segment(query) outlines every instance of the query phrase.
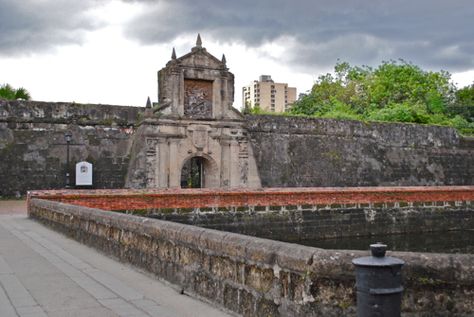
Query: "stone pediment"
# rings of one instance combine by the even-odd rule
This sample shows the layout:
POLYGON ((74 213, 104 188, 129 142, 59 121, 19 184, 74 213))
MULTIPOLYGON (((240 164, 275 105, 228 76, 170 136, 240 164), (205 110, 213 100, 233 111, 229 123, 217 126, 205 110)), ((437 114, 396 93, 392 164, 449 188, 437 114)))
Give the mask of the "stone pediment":
POLYGON ((232 106, 234 97, 234 75, 227 69, 225 56, 223 55, 221 60, 210 54, 203 46, 199 34, 195 45, 190 52, 182 56, 177 58, 175 50, 172 51, 171 60, 167 63, 165 68, 161 69, 158 74, 159 93, 158 98, 160 106, 160 110, 163 115, 201 120, 206 119, 240 119, 239 114, 232 110, 232 106))
POLYGON ((193 68, 199 68, 220 69, 226 69, 226 65, 220 60, 211 54, 207 52, 205 48, 199 47, 194 47, 191 52, 177 59, 176 62, 181 66, 193 68))

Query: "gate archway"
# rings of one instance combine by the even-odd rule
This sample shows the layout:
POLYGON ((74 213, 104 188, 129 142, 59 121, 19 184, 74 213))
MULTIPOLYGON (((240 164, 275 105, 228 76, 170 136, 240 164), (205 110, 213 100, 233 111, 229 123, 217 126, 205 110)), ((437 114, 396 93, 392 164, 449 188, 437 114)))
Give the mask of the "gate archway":
POLYGON ((183 163, 181 170, 181 176, 180 180, 181 188, 198 188, 215 187, 219 187, 219 178, 217 174, 217 167, 215 162, 211 158, 207 158, 203 156, 193 156, 186 159, 183 163))

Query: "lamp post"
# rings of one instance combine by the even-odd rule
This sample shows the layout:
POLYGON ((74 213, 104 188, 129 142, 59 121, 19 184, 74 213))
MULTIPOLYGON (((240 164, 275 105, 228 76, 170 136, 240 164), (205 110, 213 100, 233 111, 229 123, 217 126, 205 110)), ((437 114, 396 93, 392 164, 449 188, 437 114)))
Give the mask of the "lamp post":
POLYGON ((64 136, 66 141, 67 149, 66 176, 66 188, 70 188, 70 178, 69 157, 69 146, 72 140, 72 133, 69 131, 67 131, 64 136))

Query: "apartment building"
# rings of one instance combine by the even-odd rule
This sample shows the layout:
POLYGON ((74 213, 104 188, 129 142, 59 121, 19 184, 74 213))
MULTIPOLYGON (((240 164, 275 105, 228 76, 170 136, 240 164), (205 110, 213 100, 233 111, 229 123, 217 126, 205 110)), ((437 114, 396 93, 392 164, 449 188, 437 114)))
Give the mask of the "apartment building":
POLYGON ((296 88, 292 87, 288 87, 288 83, 275 83, 272 79, 270 75, 261 75, 258 81, 256 80, 249 84, 249 85, 242 88, 242 100, 244 108, 255 107, 257 104, 262 110, 274 112, 283 112, 289 109, 289 108, 296 100, 296 88))

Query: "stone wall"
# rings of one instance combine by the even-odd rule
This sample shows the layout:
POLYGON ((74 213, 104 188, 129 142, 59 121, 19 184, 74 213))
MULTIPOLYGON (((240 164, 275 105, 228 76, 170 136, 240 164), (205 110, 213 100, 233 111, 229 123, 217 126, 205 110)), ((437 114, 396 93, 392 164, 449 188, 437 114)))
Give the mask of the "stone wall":
POLYGON ((356 121, 275 116, 247 116, 247 126, 263 187, 350 186, 405 186, 428 185, 474 185, 474 138, 460 137, 453 128, 409 124, 387 123, 368 123, 356 121))
MULTIPOLYGON (((64 137, 65 131, 71 131, 73 135, 70 149, 71 163, 75 163, 85 159, 94 165, 94 187, 99 188, 119 188, 124 186, 125 176, 128 167, 130 146, 135 124, 143 108, 102 105, 91 105, 68 103, 52 103, 29 101, 12 101, 0 100, 0 196, 7 196, 25 194, 26 190, 37 189, 63 188, 65 184, 66 160, 66 143, 64 137)), ((71 164, 72 179, 74 183, 74 166, 71 164)))
MULTIPOLYGON (((247 116, 245 120, 252 149, 263 187, 337 186, 430 185, 472 185, 474 181, 474 139, 459 136, 452 128, 408 124, 374 123, 273 116, 247 116)), ((103 105, 88 105, 69 103, 53 103, 30 101, 0 101, 0 196, 25 194, 27 190, 61 188, 65 183, 66 147, 63 134, 68 130, 73 131, 72 161, 87 160, 94 164, 94 183, 96 188, 122 188, 129 171, 133 140, 137 137, 136 126, 144 108, 103 105)))
POLYGON ((408 233, 439 232, 454 230, 474 230, 474 186, 452 186, 450 187, 411 187, 393 188, 388 187, 366 188, 311 188, 297 189, 293 188, 265 189, 256 191, 228 190, 153 190, 141 191, 119 190, 86 191, 79 194, 66 191, 33 192, 29 195, 67 203, 140 215, 163 220, 195 225, 207 228, 290 242, 300 242, 319 239, 408 233))
MULTIPOLYGON (((126 212, 162 220, 171 221, 224 231, 237 233, 280 241, 304 243, 306 241, 333 238, 354 237, 385 236, 391 234, 402 234, 451 231, 456 230, 474 230, 474 202, 459 202, 459 206, 454 202, 426 202, 422 203, 398 204, 357 204, 351 205, 337 204, 322 206, 315 205, 263 206, 248 208, 234 208, 230 207, 210 208, 163 208, 144 210, 127 210, 126 212)), ((378 238, 373 237, 373 242, 378 238)))
MULTIPOLYGON (((214 303, 226 309, 245 316, 355 316, 354 267, 350 264, 353 258, 364 255, 368 252, 325 250, 207 229, 164 221, 108 212, 98 209, 66 204, 51 200, 37 199, 30 195, 28 215, 78 240, 125 261, 145 269, 170 282, 180 286, 184 292, 214 303)), ((424 254, 398 252, 390 254, 408 262, 403 270, 403 283, 405 287, 402 304, 403 316, 469 316, 474 310, 474 280, 473 255, 424 254)))

